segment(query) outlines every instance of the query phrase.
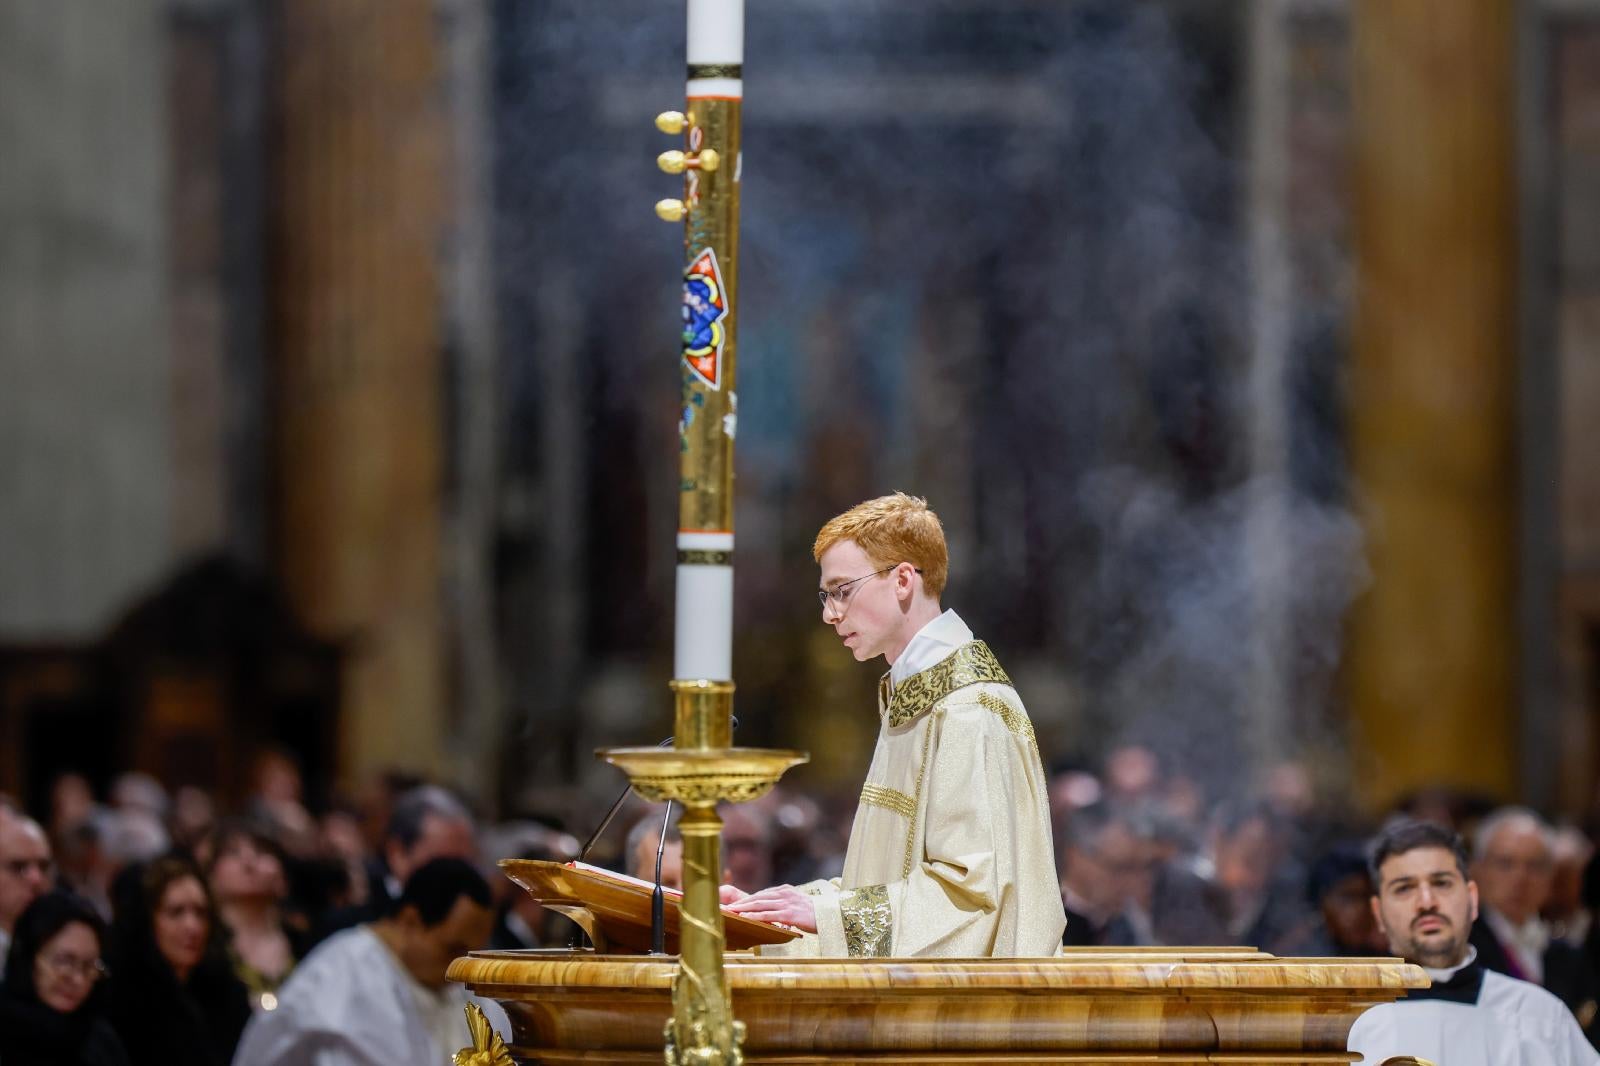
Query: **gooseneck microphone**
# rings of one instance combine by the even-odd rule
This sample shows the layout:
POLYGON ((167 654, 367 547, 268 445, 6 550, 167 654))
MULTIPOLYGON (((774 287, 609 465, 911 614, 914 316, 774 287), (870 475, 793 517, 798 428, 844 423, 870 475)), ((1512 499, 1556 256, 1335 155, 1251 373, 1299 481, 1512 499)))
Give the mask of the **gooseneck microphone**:
POLYGON ((673 800, 668 800, 659 833, 654 866, 654 884, 652 896, 652 944, 651 955, 665 955, 664 926, 664 894, 662 882, 662 870, 664 847, 673 806, 673 800))
MULTIPOLYGON (((576 861, 580 862, 585 861, 592 848, 614 819, 632 791, 631 786, 627 784, 612 804, 596 829, 586 841, 581 849, 576 861)), ((664 748, 673 745, 675 736, 668 736, 656 746, 664 748)), ((731 730, 737 730, 740 721, 736 715, 730 715, 731 730)), ((659 881, 659 869, 656 881, 659 881)))
MULTIPOLYGON (((661 874, 666 833, 672 810, 672 802, 668 801, 658 840, 654 872, 654 888, 652 896, 652 954, 664 954, 664 893, 661 874)), ((625 786, 611 805, 595 830, 583 845, 575 862, 583 862, 624 805, 632 791, 631 784, 625 786)), ((671 746, 675 740, 675 736, 669 736, 656 745, 663 748, 671 746)), ((730 724, 732 731, 738 729, 739 721, 737 715, 730 715, 730 724)), ((572 946, 576 948, 583 935, 580 931, 574 938, 572 946)))
MULTIPOLYGON (((585 861, 596 842, 609 826, 630 795, 632 788, 627 784, 610 807, 598 826, 581 848, 576 861, 581 862, 585 861)), ((676 738, 670 735, 656 746, 663 748, 671 746, 676 738)))

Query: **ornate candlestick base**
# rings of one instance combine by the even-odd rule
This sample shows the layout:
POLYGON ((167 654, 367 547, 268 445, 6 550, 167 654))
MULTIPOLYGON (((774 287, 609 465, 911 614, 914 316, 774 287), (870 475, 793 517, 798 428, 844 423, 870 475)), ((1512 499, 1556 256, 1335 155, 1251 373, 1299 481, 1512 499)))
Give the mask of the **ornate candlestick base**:
POLYGON ((676 681, 679 743, 700 741, 704 746, 603 749, 597 755, 626 772, 637 794, 652 802, 675 801, 684 807, 680 830, 683 840, 684 897, 680 909, 680 962, 672 984, 673 1017, 665 1025, 665 1060, 668 1066, 741 1066, 744 1026, 733 1018, 723 966, 725 939, 719 895, 721 867, 719 801, 748 802, 767 793, 787 769, 807 761, 810 756, 799 751, 729 748, 732 683, 676 681))

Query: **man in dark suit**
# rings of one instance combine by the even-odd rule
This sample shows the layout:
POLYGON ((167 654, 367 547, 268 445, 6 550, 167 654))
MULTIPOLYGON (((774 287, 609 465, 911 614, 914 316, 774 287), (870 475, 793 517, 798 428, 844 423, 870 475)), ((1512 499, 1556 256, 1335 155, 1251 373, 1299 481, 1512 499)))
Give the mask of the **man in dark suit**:
POLYGON ((1551 828, 1534 811, 1510 806, 1495 811, 1479 825, 1474 852, 1473 874, 1480 890, 1480 916, 1472 929, 1470 943, 1477 949, 1479 961, 1489 969, 1538 984, 1562 1000, 1570 1008, 1593 1043, 1600 1035, 1600 1026, 1596 1026, 1597 980, 1581 950, 1554 938, 1539 912, 1550 892, 1554 871, 1551 828))
POLYGON ((1113 815, 1104 805, 1096 803, 1073 811, 1059 834, 1056 849, 1059 879, 1067 921, 1063 941, 1066 946, 1092 946, 1106 943, 1106 928, 1121 906, 1116 880, 1102 853, 1103 846, 1116 847, 1118 826, 1113 815))
POLYGON ((1057 853, 1063 902, 1067 915, 1064 944, 1133 946, 1227 943, 1220 902, 1205 880, 1164 855, 1153 821, 1140 812, 1095 804, 1073 812, 1062 834, 1057 853))

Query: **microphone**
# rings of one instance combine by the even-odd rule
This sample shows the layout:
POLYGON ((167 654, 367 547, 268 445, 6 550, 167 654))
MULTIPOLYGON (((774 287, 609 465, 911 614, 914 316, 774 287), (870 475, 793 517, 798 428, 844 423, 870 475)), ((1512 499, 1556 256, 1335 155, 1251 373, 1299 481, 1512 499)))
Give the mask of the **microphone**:
POLYGON ((668 799, 662 824, 659 832, 654 871, 654 887, 652 897, 652 955, 664 955, 664 892, 662 882, 662 864, 668 826, 674 801, 668 799))

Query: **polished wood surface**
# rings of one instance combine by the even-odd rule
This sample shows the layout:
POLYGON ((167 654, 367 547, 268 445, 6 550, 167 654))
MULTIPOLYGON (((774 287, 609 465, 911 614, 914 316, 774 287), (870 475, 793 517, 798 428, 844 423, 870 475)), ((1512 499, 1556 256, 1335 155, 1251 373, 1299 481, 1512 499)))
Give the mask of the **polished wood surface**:
MULTIPOLYGON (((730 953, 726 967, 736 1017, 747 1025, 746 1060, 753 1064, 850 1063, 919 1064, 983 1062, 1317 1064, 1357 1061, 1344 1048, 1349 1027, 1362 1011, 1428 982, 1421 970, 1395 959, 1279 959, 1246 948, 1075 949, 1051 959, 789 959, 730 953)), ((563 952, 480 952, 452 963, 449 976, 504 1007, 513 1027, 508 1042, 518 1061, 529 1063, 659 1063, 662 1025, 670 1012, 668 992, 676 960, 563 952)))

